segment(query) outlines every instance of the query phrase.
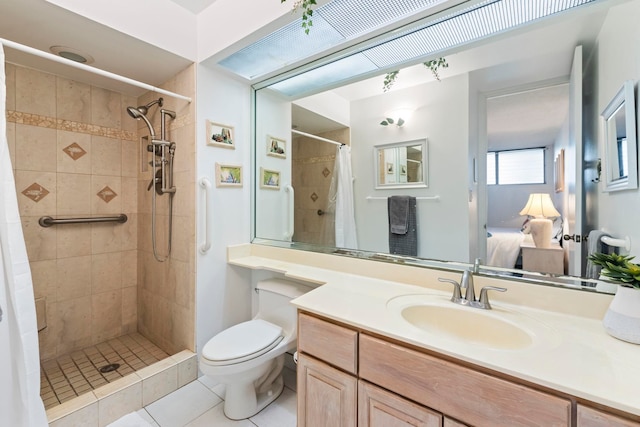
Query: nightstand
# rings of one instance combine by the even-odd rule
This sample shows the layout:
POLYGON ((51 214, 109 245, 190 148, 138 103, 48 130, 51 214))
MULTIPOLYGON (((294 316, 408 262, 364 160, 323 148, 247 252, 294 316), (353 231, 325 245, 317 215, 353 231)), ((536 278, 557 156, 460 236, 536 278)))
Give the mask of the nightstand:
POLYGON ((556 274, 560 275, 564 274, 564 249, 557 244, 547 248, 538 248, 530 244, 521 244, 522 256, 522 266, 523 270, 545 273, 556 274))

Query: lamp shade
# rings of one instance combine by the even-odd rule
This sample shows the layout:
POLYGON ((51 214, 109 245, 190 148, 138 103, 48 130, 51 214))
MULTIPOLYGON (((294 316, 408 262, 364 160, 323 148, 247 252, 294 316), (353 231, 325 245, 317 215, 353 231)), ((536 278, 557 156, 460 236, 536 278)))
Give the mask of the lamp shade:
POLYGON ((519 215, 526 215, 538 218, 546 218, 559 217, 562 215, 556 210, 549 194, 545 193, 531 193, 524 208, 520 211, 519 215))

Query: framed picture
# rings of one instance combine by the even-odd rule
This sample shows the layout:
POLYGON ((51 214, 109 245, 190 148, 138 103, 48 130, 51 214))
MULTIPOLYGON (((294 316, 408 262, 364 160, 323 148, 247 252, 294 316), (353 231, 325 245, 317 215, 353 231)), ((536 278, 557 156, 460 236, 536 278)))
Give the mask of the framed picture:
POLYGON ((216 187, 242 187, 243 184, 242 179, 242 166, 222 164, 216 163, 216 174, 215 179, 216 183, 216 187))
POLYGON ((261 168, 260 171, 260 187, 266 189, 280 190, 280 172, 261 168))
POLYGON ((564 149, 561 149, 555 160, 555 192, 558 193, 564 191, 564 149))
POLYGON ((286 141, 282 139, 276 138, 268 135, 267 140, 267 155, 277 157, 286 158, 286 141))
POLYGON ((208 120, 206 121, 207 131, 207 145, 214 146, 222 147, 231 149, 235 149, 235 137, 234 128, 230 126, 212 122, 208 120))

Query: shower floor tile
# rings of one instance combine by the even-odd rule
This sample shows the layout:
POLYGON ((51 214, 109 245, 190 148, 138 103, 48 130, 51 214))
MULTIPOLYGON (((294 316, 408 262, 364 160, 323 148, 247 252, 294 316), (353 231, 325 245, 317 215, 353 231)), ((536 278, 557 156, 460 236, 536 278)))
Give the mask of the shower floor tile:
POLYGON ((169 356, 155 345, 138 333, 133 333, 116 338, 79 351, 50 360, 41 363, 41 389, 40 393, 46 409, 56 406, 62 403, 152 364, 169 356), (117 369, 109 372, 101 372, 100 368, 115 363, 120 365, 117 369))

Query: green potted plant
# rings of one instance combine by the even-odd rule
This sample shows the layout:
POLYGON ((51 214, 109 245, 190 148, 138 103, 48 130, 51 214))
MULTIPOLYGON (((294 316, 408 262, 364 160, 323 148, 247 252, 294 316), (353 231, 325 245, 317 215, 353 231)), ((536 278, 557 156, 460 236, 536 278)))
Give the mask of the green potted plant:
POLYGON ((640 291, 640 265, 629 262, 634 258, 633 256, 613 254, 594 253, 588 259, 596 265, 602 267, 601 274, 610 278, 613 282, 618 282, 623 286, 632 287, 640 291))
POLYGON ((600 274, 619 285, 615 295, 603 320, 603 324, 607 332, 614 337, 635 344, 640 344, 640 265, 631 262, 634 256, 613 254, 595 253, 589 256, 589 261, 596 265, 602 267, 600 274))

